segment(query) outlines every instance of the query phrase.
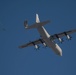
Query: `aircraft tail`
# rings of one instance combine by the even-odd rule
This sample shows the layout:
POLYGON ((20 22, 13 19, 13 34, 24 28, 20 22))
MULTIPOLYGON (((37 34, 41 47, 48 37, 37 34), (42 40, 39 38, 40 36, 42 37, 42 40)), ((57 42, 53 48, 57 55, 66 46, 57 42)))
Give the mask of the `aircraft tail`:
POLYGON ((36 16, 36 23, 40 23, 39 17, 37 13, 36 16))
POLYGON ((24 22, 24 26, 27 30, 28 26, 28 21, 26 19, 24 22))
POLYGON ((46 24, 50 22, 49 20, 42 22, 40 22, 38 14, 36 14, 36 23, 30 26, 28 26, 28 24, 27 20, 25 21, 24 22, 24 27, 27 29, 37 28, 46 24))

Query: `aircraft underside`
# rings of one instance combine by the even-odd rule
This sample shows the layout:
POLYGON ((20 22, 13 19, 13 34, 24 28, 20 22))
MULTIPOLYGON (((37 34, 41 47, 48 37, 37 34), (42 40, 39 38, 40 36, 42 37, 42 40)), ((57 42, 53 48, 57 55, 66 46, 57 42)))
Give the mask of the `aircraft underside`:
POLYGON ((42 27, 38 27, 37 29, 39 32, 41 36, 41 37, 45 42, 48 47, 52 48, 53 51, 57 54, 61 56, 62 56, 62 51, 60 47, 57 45, 59 44, 57 44, 52 40, 49 38, 51 37, 48 33, 43 26, 42 27))
POLYGON ((32 24, 34 25, 28 26, 28 23, 26 19, 24 22, 24 27, 27 29, 31 29, 36 28, 40 34, 41 38, 35 40, 28 43, 24 44, 18 47, 20 48, 29 47, 29 46, 33 46, 37 49, 41 48, 39 46, 39 44, 43 44, 45 48, 47 45, 49 47, 58 55, 62 56, 62 50, 58 45, 58 44, 53 41, 57 39, 59 39, 57 40, 61 43, 63 43, 64 39, 63 41, 62 37, 66 37, 68 39, 66 40, 71 40, 72 37, 69 35, 76 32, 76 29, 71 30, 62 32, 60 33, 55 34, 51 35, 49 35, 45 28, 43 26, 50 22, 49 20, 42 22, 40 22, 38 14, 36 14, 36 23, 32 24))

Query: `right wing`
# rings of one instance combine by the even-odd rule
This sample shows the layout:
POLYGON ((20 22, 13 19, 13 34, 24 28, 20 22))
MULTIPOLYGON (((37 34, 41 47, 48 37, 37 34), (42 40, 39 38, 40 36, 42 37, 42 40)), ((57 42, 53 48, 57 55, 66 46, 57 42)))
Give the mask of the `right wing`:
POLYGON ((68 31, 67 31, 57 34, 52 35, 51 37, 54 39, 58 39, 58 36, 60 38, 65 36, 68 35, 69 35, 76 32, 76 29, 68 31))
POLYGON ((38 39, 38 40, 33 41, 23 45, 19 46, 19 48, 25 48, 23 47, 33 46, 39 44, 40 44, 44 41, 42 39, 38 39))

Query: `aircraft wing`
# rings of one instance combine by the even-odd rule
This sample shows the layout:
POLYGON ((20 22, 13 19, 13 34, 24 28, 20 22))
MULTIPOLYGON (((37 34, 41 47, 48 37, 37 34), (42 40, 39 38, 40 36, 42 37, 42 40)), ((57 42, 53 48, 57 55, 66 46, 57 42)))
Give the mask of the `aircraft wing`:
POLYGON ((68 31, 67 31, 57 34, 52 35, 51 37, 54 39, 60 38, 71 34, 76 32, 76 29, 68 31))
POLYGON ((41 41, 44 41, 42 39, 38 39, 38 40, 33 41, 23 45, 19 46, 19 48, 25 48, 23 47, 33 46, 39 44, 41 44, 41 41))

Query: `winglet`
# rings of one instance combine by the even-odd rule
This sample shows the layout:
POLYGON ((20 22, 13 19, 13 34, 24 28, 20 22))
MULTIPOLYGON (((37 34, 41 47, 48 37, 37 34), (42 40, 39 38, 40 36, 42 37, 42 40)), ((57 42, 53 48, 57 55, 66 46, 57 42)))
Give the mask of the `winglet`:
POLYGON ((36 16, 36 23, 40 23, 39 17, 37 13, 36 16))

